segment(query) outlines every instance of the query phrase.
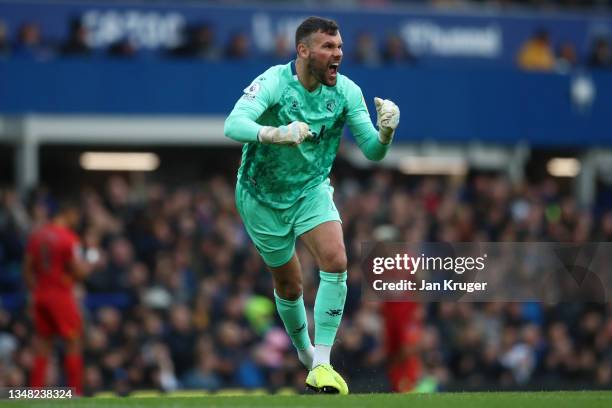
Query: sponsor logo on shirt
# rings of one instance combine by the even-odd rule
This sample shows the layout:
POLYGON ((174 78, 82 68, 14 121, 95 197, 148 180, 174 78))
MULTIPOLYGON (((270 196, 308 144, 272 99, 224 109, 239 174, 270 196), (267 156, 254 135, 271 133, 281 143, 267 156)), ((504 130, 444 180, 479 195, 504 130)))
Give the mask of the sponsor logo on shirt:
POLYGON ((258 94, 261 89, 261 86, 259 82, 253 82, 253 83, 243 90, 244 94, 242 97, 243 99, 251 101, 255 99, 256 95, 258 94))
POLYGON ((326 127, 327 126, 323 125, 320 130, 319 132, 312 132, 312 137, 306 140, 311 142, 313 143, 318 144, 319 144, 323 137, 325 133, 326 127))

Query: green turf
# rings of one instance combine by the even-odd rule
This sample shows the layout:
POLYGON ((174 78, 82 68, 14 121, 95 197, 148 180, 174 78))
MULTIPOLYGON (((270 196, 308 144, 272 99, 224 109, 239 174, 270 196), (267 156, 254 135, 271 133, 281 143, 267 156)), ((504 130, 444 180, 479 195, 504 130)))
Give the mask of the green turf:
POLYGON ((534 392, 506 393, 449 393, 427 394, 361 394, 345 396, 313 395, 274 395, 226 396, 175 397, 117 398, 87 398, 68 400, 42 401, 1 401, 0 405, 14 407, 137 407, 150 408, 157 407, 170 408, 259 407, 286 407, 290 408, 323 407, 331 407, 335 408, 352 407, 393 408, 397 407, 460 408, 526 408, 601 407, 612 408, 612 392, 588 392, 534 392))

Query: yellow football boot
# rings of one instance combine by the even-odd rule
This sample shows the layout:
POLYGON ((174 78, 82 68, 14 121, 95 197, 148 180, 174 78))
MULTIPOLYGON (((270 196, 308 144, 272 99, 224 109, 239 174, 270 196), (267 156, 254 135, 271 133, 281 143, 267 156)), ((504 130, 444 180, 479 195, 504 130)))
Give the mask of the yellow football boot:
POLYGON ((346 395, 349 393, 348 386, 342 377, 334 370, 330 364, 322 364, 312 369, 306 379, 306 386, 316 392, 346 395))

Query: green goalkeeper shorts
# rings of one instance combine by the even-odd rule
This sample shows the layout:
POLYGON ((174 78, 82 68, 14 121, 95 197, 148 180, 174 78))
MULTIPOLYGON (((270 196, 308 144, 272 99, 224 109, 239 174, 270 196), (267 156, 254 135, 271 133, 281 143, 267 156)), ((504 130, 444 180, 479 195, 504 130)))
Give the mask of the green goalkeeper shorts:
POLYGON ((325 222, 332 221, 341 222, 340 216, 333 201, 333 187, 327 181, 312 189, 290 207, 286 209, 276 209, 263 204, 256 199, 244 188, 238 183, 236 187, 236 205, 248 233, 266 264, 271 267, 278 267, 287 263, 292 257, 295 251, 295 242, 298 237, 325 222))

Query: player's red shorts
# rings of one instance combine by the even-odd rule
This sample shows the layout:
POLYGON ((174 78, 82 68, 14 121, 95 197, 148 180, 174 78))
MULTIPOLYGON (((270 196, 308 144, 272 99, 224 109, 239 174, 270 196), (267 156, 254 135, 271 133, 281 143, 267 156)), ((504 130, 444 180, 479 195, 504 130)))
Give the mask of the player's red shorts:
POLYGON ((51 293, 37 294, 34 297, 33 309, 35 330, 41 337, 50 337, 54 335, 58 335, 66 339, 72 339, 80 336, 82 328, 82 322, 80 312, 74 297, 71 293, 51 293))

